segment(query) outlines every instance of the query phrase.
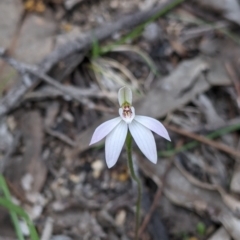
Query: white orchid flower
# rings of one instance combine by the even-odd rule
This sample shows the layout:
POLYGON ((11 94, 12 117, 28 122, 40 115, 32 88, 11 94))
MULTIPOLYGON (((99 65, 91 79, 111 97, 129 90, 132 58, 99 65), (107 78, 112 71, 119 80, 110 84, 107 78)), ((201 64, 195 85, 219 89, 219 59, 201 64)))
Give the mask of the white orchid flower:
POLYGON ((120 107, 119 112, 120 117, 115 118, 105 122, 96 128, 91 140, 90 145, 91 145, 101 140, 106 136, 105 149, 105 155, 106 161, 108 168, 113 167, 116 163, 118 159, 126 139, 127 134, 129 130, 133 138, 140 149, 145 156, 152 162, 156 164, 157 160, 157 153, 155 140, 151 131, 156 133, 167 140, 171 141, 168 133, 166 129, 158 120, 145 116, 135 115, 135 110, 132 104, 132 93, 131 89, 127 87, 124 87, 119 90, 118 95, 118 99, 120 107))

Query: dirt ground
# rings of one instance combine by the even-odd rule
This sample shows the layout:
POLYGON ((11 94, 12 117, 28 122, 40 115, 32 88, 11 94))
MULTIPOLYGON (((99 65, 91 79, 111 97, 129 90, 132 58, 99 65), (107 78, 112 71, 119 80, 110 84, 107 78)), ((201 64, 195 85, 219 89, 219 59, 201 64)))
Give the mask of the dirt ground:
POLYGON ((128 171, 126 149, 123 149, 116 165, 109 170, 105 161, 104 140, 89 147, 91 136, 98 125, 118 115, 117 91, 123 86, 129 86, 133 92, 133 104, 137 114, 157 118, 167 129, 172 141, 168 142, 154 133, 158 152, 158 161, 156 165, 147 160, 134 142, 133 149, 134 167, 143 184, 139 240, 240 240, 240 234, 240 36, 240 0, 62 0, 0 0, 0 173, 7 186, 0 179, 0 240, 13 240, 18 238, 11 217, 16 209, 17 221, 25 239, 33 239, 31 231, 19 209, 27 213, 34 225, 40 240, 134 240, 135 216, 135 205, 137 198, 137 188, 128 171), (11 194, 6 196, 6 187, 11 194))

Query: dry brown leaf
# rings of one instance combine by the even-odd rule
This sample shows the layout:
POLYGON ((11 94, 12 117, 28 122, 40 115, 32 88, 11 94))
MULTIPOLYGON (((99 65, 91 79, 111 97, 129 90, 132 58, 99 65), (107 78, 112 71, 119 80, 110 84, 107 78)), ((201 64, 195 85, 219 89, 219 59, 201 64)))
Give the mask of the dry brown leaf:
MULTIPOLYGON (((222 200, 220 194, 214 191, 203 189, 193 185, 176 167, 172 167, 167 176, 164 191, 165 196, 173 203, 175 204, 197 212, 199 214, 208 213, 213 221, 221 222, 227 230, 232 237, 236 240, 240 239, 240 220, 236 218, 232 212, 226 206, 222 200)), ((158 184, 160 183, 154 179, 158 178, 159 180, 163 175, 166 170, 168 160, 164 161, 158 161, 157 165, 153 165, 148 161, 139 159, 139 165, 144 174, 151 178, 158 184)))
POLYGON ((234 171, 233 176, 231 182, 230 188, 233 192, 238 193, 240 193, 240 163, 236 163, 234 167, 234 171))
POLYGON ((9 176, 11 181, 13 182, 16 187, 21 188, 21 180, 23 180, 27 185, 28 191, 34 193, 38 193, 42 188, 46 178, 47 170, 44 164, 41 159, 42 148, 43 140, 43 122, 39 112, 35 111, 25 112, 25 111, 21 113, 20 120, 20 127, 22 131, 24 146, 24 152, 22 160, 19 163, 13 160, 11 164, 7 166, 6 170, 9 176))
POLYGON ((220 227, 210 238, 207 239, 210 240, 231 240, 231 237, 225 229, 224 227, 220 227))
POLYGON ((223 16, 227 19, 236 23, 239 25, 240 25, 240 10, 239 1, 235 0, 195 0, 199 5, 208 10, 223 14, 223 16))

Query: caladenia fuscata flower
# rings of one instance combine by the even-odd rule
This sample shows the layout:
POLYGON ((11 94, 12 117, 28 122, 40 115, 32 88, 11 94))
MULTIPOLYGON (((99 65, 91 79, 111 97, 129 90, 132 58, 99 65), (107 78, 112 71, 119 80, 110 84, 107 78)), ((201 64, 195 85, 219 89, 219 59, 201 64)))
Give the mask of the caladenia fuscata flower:
POLYGON ((135 110, 132 104, 132 92, 130 88, 126 87, 122 87, 118 93, 118 99, 120 107, 119 112, 120 117, 115 118, 105 122, 96 128, 91 140, 90 145, 91 145, 101 140, 106 136, 105 149, 105 155, 106 161, 108 168, 113 167, 116 163, 118 159, 122 149, 125 142, 128 130, 135 141, 137 145, 142 152, 151 162, 156 163, 157 161, 157 153, 155 140, 151 131, 152 131, 164 138, 171 141, 168 133, 166 129, 158 120, 145 116, 135 115, 135 110))

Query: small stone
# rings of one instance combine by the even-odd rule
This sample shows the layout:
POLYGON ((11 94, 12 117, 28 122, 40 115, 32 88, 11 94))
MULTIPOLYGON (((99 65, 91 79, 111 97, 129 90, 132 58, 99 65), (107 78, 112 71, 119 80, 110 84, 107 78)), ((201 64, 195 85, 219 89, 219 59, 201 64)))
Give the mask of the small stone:
POLYGON ((234 170, 234 171, 230 187, 230 189, 234 192, 238 194, 240 193, 240 164, 238 163, 236 163, 234 170))
POLYGON ((151 23, 145 27, 143 34, 143 36, 147 41, 152 42, 159 40, 162 32, 161 29, 157 23, 151 23))
POLYGON ((22 188, 26 191, 30 191, 32 186, 33 180, 33 176, 30 174, 28 173, 26 174, 22 177, 21 182, 22 188))
POLYGON ((53 202, 52 206, 53 210, 57 212, 62 211, 66 209, 66 204, 63 203, 59 201, 54 201, 56 202, 53 202))
POLYGON ((70 191, 66 188, 62 187, 60 187, 59 190, 60 195, 63 197, 68 197, 70 195, 70 191))
POLYGON ((74 118, 72 114, 69 112, 64 112, 63 115, 64 120, 65 120, 72 123, 73 121, 74 123, 74 118))
POLYGON ((119 4, 120 3, 116 0, 114 0, 110 2, 110 6, 113 10, 114 9, 118 8, 119 4))
POLYGON ((123 226, 125 222, 126 218, 126 211, 124 210, 120 210, 117 214, 115 218, 115 222, 117 226, 123 226))
POLYGON ((71 174, 70 173, 69 178, 72 182, 77 184, 78 183, 79 183, 81 179, 80 180, 80 175, 71 174))
POLYGON ((151 9, 156 2, 156 0, 143 0, 145 1, 140 1, 140 2, 139 6, 140 10, 145 11, 148 9, 151 9))
POLYGON ((15 118, 13 116, 9 116, 7 119, 7 124, 10 130, 13 131, 16 129, 17 124, 15 118))
POLYGON ((56 235, 52 237, 51 240, 71 240, 73 239, 69 237, 64 235, 56 235))
POLYGON ((91 165, 91 166, 93 170, 93 177, 95 178, 99 178, 100 175, 104 167, 103 161, 101 160, 98 160, 94 161, 91 165))
POLYGON ((41 215, 43 210, 43 206, 39 205, 34 205, 30 214, 31 219, 36 220, 34 219, 38 219, 41 215))
POLYGON ((122 173, 121 172, 118 176, 118 180, 122 182, 124 182, 128 180, 129 176, 130 175, 126 172, 122 173))
POLYGON ((47 202, 46 198, 42 195, 40 193, 36 193, 37 192, 33 193, 28 193, 26 194, 26 198, 32 203, 36 204, 40 204, 41 206, 45 206, 47 202))
POLYGON ((29 236, 30 232, 29 233, 29 229, 25 221, 19 221, 19 225, 22 232, 24 236, 29 236))
POLYGON ((217 39, 204 38, 201 42, 199 46, 200 51, 205 54, 211 56, 215 55, 219 51, 220 45, 218 41, 217 40, 217 39))

